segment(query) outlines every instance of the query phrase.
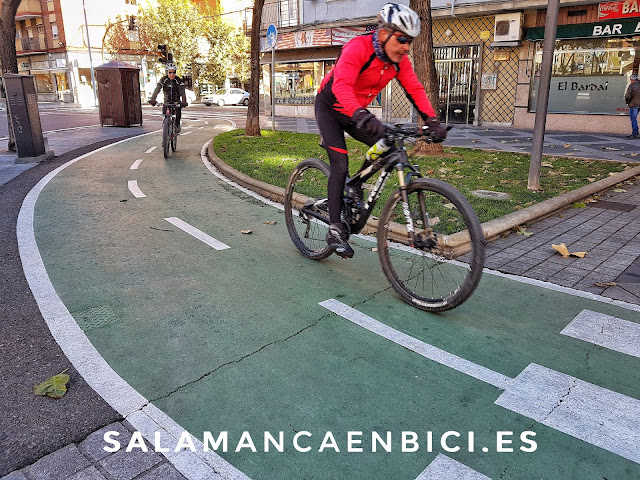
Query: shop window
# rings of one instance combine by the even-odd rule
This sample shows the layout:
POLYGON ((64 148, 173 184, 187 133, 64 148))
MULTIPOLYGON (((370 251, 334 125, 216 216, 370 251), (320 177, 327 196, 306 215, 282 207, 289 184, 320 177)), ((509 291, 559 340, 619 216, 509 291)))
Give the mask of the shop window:
POLYGON ((37 93, 53 93, 53 85, 52 78, 50 74, 37 74, 33 76, 35 76, 36 88, 37 93))
MULTIPOLYGON (((640 54, 640 36, 631 38, 610 38, 574 39, 557 41, 555 47, 548 110, 551 113, 624 114, 624 103, 623 98, 634 61, 640 54)), ((542 42, 536 42, 533 66, 533 78, 530 99, 530 111, 534 112, 542 58, 542 42)))

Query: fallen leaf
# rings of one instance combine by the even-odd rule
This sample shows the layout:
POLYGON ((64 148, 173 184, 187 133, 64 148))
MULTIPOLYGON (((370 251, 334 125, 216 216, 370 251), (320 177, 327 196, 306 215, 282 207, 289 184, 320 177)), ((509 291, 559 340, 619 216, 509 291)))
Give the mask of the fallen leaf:
POLYGON ((612 147, 610 147, 602 146, 604 147, 600 147, 604 150, 616 151, 620 151, 620 149, 612 147))
POLYGON ((452 210, 456 208, 454 204, 452 203, 448 203, 443 205, 446 209, 452 210))
POLYGON ((572 146, 570 145, 572 144, 568 143, 563 146, 566 148, 568 148, 572 146))
POLYGON ((575 208, 585 208, 586 206, 586 204, 582 202, 574 202, 572 206, 575 208))
POLYGON ((615 282, 597 282, 593 285, 600 287, 611 287, 619 285, 615 282))
POLYGON ((591 177, 587 177, 586 179, 590 182, 594 182, 596 179, 591 177))
POLYGON ((543 162, 542 161, 541 166, 546 167, 553 167, 553 164, 550 162, 543 162))
POLYGON ((565 244, 563 243, 562 243, 558 245, 552 244, 552 248, 553 248, 561 254, 564 258, 568 258, 571 256, 579 257, 580 258, 584 258, 587 254, 587 252, 572 252, 570 253, 565 244))
POLYGON ((374 247, 370 250, 373 252, 377 252, 378 250, 378 248, 376 247, 374 247))
POLYGON ((428 220, 428 225, 429 227, 433 227, 441 222, 440 218, 437 216, 434 217, 430 217, 428 220))
POLYGON ((569 258, 570 254, 565 244, 563 243, 562 243, 558 245, 552 244, 552 248, 559 252, 564 258, 569 258))
POLYGON ((624 193, 627 191, 624 189, 614 189, 613 192, 620 193, 624 193))
POLYGON ((65 370, 57 375, 53 376, 46 380, 34 386, 33 389, 35 395, 43 396, 46 395, 52 398, 59 399, 67 392, 66 384, 69 382, 70 376, 63 373, 68 370, 65 370))
POLYGON ((241 233, 244 234, 251 234, 252 232, 252 230, 241 230, 241 233))
POLYGON ((519 234, 524 236, 529 237, 533 235, 531 232, 526 231, 526 228, 522 226, 516 226, 514 228, 517 234, 519 234))
POLYGON ((273 225, 277 224, 276 223, 276 221, 265 221, 264 224, 273 225))

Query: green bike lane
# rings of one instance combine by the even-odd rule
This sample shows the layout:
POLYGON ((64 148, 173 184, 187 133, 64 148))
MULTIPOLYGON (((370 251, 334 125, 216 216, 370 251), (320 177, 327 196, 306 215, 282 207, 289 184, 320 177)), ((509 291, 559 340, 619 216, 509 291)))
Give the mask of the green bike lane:
POLYGON ((640 421, 628 418, 639 410, 640 359, 559 333, 585 309, 640 324, 637 311, 486 273, 473 297, 455 310, 435 316, 403 304, 387 284, 370 241, 355 239, 356 258, 346 262, 334 256, 320 263, 299 256, 289 239, 281 212, 219 180, 203 164, 199 149, 213 135, 211 127, 180 137, 177 153, 165 160, 160 150, 144 153, 161 141, 159 135, 149 135, 104 149, 63 169, 42 189, 35 207, 34 234, 51 282, 62 301, 105 360, 129 384, 199 440, 208 432, 216 439, 226 431, 228 446, 216 452, 252 479, 317 478, 415 479, 440 465, 450 474, 430 478, 461 478, 466 468, 493 479, 632 479, 640 477, 640 421), (216 250, 166 220, 176 217, 230 247, 216 250), (349 320, 354 315, 377 320, 399 334, 394 342, 349 320), (330 299, 355 308, 344 317, 319 304, 330 299), (445 358, 436 362, 419 353, 427 343, 445 358), (265 452, 265 432, 282 441, 282 453, 271 444, 265 452), (570 385, 559 399, 544 390, 547 385, 563 390, 567 377, 570 385), (519 435, 535 431, 536 451, 519 435), (132 180, 145 196, 137 198, 129 186, 132 180), (512 379, 524 388, 504 390, 512 379), (472 363, 458 369, 457 356, 472 363), (498 435, 513 443, 498 443, 498 435))

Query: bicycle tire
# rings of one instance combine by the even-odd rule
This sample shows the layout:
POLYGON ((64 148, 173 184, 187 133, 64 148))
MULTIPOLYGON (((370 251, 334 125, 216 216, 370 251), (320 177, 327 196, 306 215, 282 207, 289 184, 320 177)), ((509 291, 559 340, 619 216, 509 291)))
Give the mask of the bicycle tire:
POLYGON ((177 128, 174 121, 172 121, 171 126, 171 143, 170 141, 172 151, 175 152, 177 147, 177 143, 178 137, 177 128))
POLYGON ((326 243, 326 234, 328 230, 329 218, 327 199, 327 190, 329 174, 329 166, 323 161, 316 159, 306 159, 296 166, 289 178, 285 192, 284 203, 285 220, 289 234, 294 244, 303 255, 313 260, 321 260, 331 255, 333 251, 326 243), (312 209, 317 218, 302 212, 301 208, 306 205, 312 209))
POLYGON ((396 190, 384 207, 378 224, 377 243, 379 257, 383 271, 396 292, 410 305, 429 312, 441 312, 455 308, 468 299, 478 285, 484 265, 485 253, 485 241, 477 215, 467 200, 453 187, 439 180, 422 178, 411 181, 407 186, 408 208, 413 219, 417 246, 411 246, 405 220, 400 190, 396 190), (443 246, 442 236, 465 231, 469 233, 471 247, 468 264, 457 261, 449 248, 443 246))
POLYGON ((169 154, 170 132, 170 118, 165 116, 163 123, 162 145, 164 158, 168 158, 169 154))

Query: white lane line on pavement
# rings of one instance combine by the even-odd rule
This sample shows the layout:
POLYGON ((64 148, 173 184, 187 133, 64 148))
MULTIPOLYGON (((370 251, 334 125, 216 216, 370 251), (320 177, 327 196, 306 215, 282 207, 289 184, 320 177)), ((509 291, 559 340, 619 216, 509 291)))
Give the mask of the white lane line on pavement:
POLYGON ((188 135, 194 132, 192 131, 187 131, 189 132, 181 133, 178 135, 184 136, 188 135))
POLYGON ((137 170, 140 164, 142 163, 143 159, 137 159, 132 165, 130 168, 132 170, 137 170))
POLYGON ((283 211, 285 207, 281 204, 270 200, 226 178, 208 159, 207 151, 213 141, 211 140, 204 144, 201 150, 201 158, 207 169, 221 180, 252 197, 257 199, 266 204, 283 211))
POLYGON ((450 458, 440 452, 433 461, 429 465, 415 480, 490 480, 492 479, 455 460, 450 458))
POLYGON ((561 331, 562 334, 616 351, 640 358, 640 324, 635 323, 605 314, 584 309, 561 331))
POLYGON ((497 387, 505 391, 496 400, 495 404, 632 461, 640 464, 640 400, 606 389, 553 370, 531 363, 514 379, 485 368, 394 329, 335 299, 330 299, 319 303, 325 308, 346 319, 425 357, 497 387))
POLYGON ((318 304, 344 318, 376 334, 436 362, 504 390, 510 382, 511 378, 486 368, 410 336, 384 324, 335 299, 329 299, 318 304))
MULTIPOLYGON (((105 146, 69 161, 43 177, 27 195, 21 207, 16 224, 16 230, 19 252, 25 276, 44 319, 52 335, 66 356, 87 383, 117 412, 124 417, 131 417, 137 426, 142 427, 142 421, 137 413, 144 412, 148 418, 145 422, 156 422, 155 430, 169 432, 175 437, 181 436, 185 429, 151 403, 114 371, 95 348, 70 313, 58 295, 49 278, 36 242, 34 228, 34 217, 35 205, 40 194, 45 187, 58 173, 77 162, 103 150, 140 137, 157 133, 155 130, 105 146)), ((177 453, 163 453, 177 470, 189 480, 213 479, 240 480, 249 480, 249 477, 212 451, 204 452, 203 444, 199 441, 194 441, 196 452, 184 449, 177 453)), ((149 441, 153 442, 153 437, 146 437, 149 441)))
POLYGON ((531 364, 521 372, 495 402, 498 405, 555 429, 637 463, 640 463, 640 400, 606 389, 536 364, 531 364))
POLYGON ((151 147, 147 150, 144 152, 148 154, 149 153, 153 152, 157 147, 158 146, 155 146, 151 147))
POLYGON ((171 217, 169 218, 165 218, 165 220, 187 233, 206 244, 217 250, 222 250, 230 248, 229 246, 225 244, 187 223, 175 217, 171 217))
POLYGON ((141 190, 138 185, 136 180, 129 180, 128 183, 128 187, 131 193, 137 198, 145 198, 146 196, 141 190))

